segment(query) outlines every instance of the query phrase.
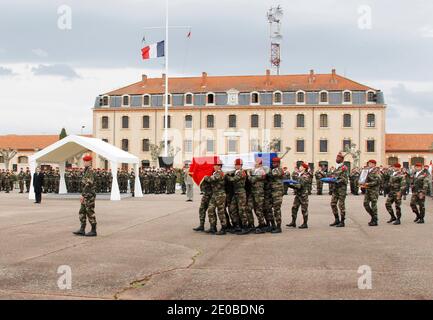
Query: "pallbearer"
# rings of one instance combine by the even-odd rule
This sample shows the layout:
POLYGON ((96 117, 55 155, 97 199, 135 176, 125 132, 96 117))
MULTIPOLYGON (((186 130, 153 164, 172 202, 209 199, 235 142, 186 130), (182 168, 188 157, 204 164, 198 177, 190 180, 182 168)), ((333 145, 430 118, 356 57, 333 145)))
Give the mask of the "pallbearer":
POLYGON ((415 172, 412 177, 411 188, 412 186, 412 195, 410 203, 412 210, 416 215, 416 219, 413 221, 420 224, 424 224, 425 208, 425 199, 429 186, 429 182, 430 176, 427 170, 423 169, 423 165, 421 163, 417 163, 415 167, 415 172))
POLYGON ((297 213, 300 206, 302 211, 303 219, 303 224, 299 228, 301 229, 308 228, 308 210, 309 198, 308 200, 309 192, 309 185, 310 175, 307 171, 309 168, 308 164, 302 163, 299 168, 299 173, 297 179, 296 178, 297 183, 289 184, 289 187, 294 189, 295 193, 295 196, 292 208, 292 222, 286 226, 296 228, 296 223, 297 213))
POLYGON ((334 222, 330 224, 330 226, 345 227, 345 216, 346 212, 345 207, 345 201, 347 193, 348 174, 348 170, 344 163, 344 157, 340 152, 336 158, 336 165, 335 169, 332 174, 332 178, 337 179, 333 185, 333 190, 331 202, 331 207, 335 218, 334 222))
POLYGON ((284 174, 282 169, 280 166, 281 161, 279 157, 274 157, 272 160, 272 169, 269 176, 271 182, 272 200, 273 218, 275 219, 276 227, 270 232, 275 233, 281 233, 281 209, 283 198, 283 194, 284 190, 283 181, 284 174))
POLYGON ((401 165, 398 163, 394 163, 393 170, 389 170, 388 193, 386 204, 386 208, 389 213, 391 217, 387 223, 392 223, 395 225, 400 225, 401 213, 401 209, 402 195, 405 191, 406 185, 404 176, 401 170, 401 165), (395 215, 392 206, 395 202, 395 215))

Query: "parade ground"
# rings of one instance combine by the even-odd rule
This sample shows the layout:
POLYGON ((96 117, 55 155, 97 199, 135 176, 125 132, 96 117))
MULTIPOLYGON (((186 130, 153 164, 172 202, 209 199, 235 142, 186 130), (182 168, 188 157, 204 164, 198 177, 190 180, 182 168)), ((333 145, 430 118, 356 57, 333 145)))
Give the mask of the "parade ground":
POLYGON ((105 200, 96 200, 96 215, 98 223, 98 238, 75 237, 71 232, 79 227, 78 215, 79 199, 45 199, 39 206, 27 199, 27 195, 0 193, 0 299, 433 299, 433 236, 432 199, 427 199, 426 224, 420 225, 413 223, 414 216, 409 207, 409 199, 403 202, 402 226, 393 226, 386 223, 389 217, 384 206, 384 197, 379 198, 379 227, 367 227, 369 217, 362 207, 363 196, 348 196, 346 228, 335 228, 327 225, 334 220, 329 208, 330 196, 310 196, 309 230, 289 229, 284 225, 290 221, 290 211, 293 195, 285 196, 283 204, 283 234, 274 234, 213 236, 192 231, 197 224, 200 199, 197 189, 193 202, 187 202, 184 195, 146 195, 142 198, 128 198, 116 202, 105 200), (359 289, 359 278, 371 269, 371 287, 359 289), (71 270, 70 288, 59 285, 65 266, 71 270))

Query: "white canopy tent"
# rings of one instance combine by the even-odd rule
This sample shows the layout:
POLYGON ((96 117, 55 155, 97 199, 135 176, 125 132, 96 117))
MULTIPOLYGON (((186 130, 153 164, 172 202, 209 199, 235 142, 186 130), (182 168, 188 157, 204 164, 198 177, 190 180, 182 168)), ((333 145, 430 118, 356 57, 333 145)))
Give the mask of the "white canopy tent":
POLYGON ((67 160, 77 155, 82 154, 89 150, 97 154, 110 161, 113 178, 111 190, 111 200, 121 200, 117 177, 119 164, 124 163, 133 164, 135 174, 134 197, 143 197, 139 176, 139 159, 135 156, 99 139, 74 135, 70 135, 58 141, 29 157, 29 163, 32 180, 30 186, 29 199, 35 199, 35 195, 33 187, 33 175, 37 166, 41 163, 59 163, 60 179, 59 194, 67 194, 65 179, 65 164, 67 160))

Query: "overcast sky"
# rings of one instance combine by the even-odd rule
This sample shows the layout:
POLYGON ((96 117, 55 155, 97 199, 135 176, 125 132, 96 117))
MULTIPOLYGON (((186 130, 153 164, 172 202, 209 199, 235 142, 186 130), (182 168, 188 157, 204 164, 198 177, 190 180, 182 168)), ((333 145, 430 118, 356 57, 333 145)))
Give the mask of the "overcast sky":
MULTIPOLYGON (((284 11, 281 74, 306 73, 312 68, 318 73, 328 73, 333 67, 340 74, 383 91, 388 105, 387 132, 432 132, 433 108, 433 1, 428 0, 214 0, 169 0, 170 26, 191 26, 192 37, 187 39, 188 29, 171 29, 170 34, 170 75, 198 75, 205 70, 210 75, 264 74, 269 65, 269 26, 266 20, 266 11, 272 5, 281 4, 284 11), (367 17, 371 9, 371 22, 367 17)), ((139 80, 142 73, 159 77, 165 60, 142 61, 140 53, 143 35, 148 43, 164 40, 164 30, 150 30, 145 27, 163 26, 165 22, 165 0, 106 0, 102 1, 66 0, 1 0, 0 5, 0 134, 31 134, 38 133, 57 134, 64 125, 69 133, 80 133, 82 125, 85 133, 91 133, 92 119, 91 108, 97 95, 139 80), (71 29, 58 28, 65 25, 63 4, 71 8, 71 29)))

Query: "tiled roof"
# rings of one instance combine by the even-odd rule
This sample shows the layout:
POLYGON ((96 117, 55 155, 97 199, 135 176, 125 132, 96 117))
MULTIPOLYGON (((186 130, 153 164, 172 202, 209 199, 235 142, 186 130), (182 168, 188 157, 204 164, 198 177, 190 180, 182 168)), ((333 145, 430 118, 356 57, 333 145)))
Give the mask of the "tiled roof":
MULTIPOLYGON (((235 89, 241 92, 264 91, 295 91, 299 90, 312 91, 329 90, 327 91, 340 90, 365 91, 373 88, 361 84, 337 74, 334 71, 329 74, 313 74, 315 73, 296 75, 275 75, 239 76, 209 76, 205 73, 198 77, 183 77, 169 78, 169 93, 206 92, 225 92, 231 89, 235 89)), ((160 78, 149 78, 143 76, 143 80, 104 94, 110 95, 137 94, 155 94, 164 92, 164 76, 160 78)))
POLYGON ((17 150, 29 150, 42 149, 54 143, 59 140, 59 135, 0 135, 0 149, 6 149, 11 148, 17 150))
POLYGON ((403 151, 414 152, 418 151, 421 152, 432 152, 433 144, 433 134, 386 134, 386 147, 385 145, 386 152, 405 152, 403 151))

